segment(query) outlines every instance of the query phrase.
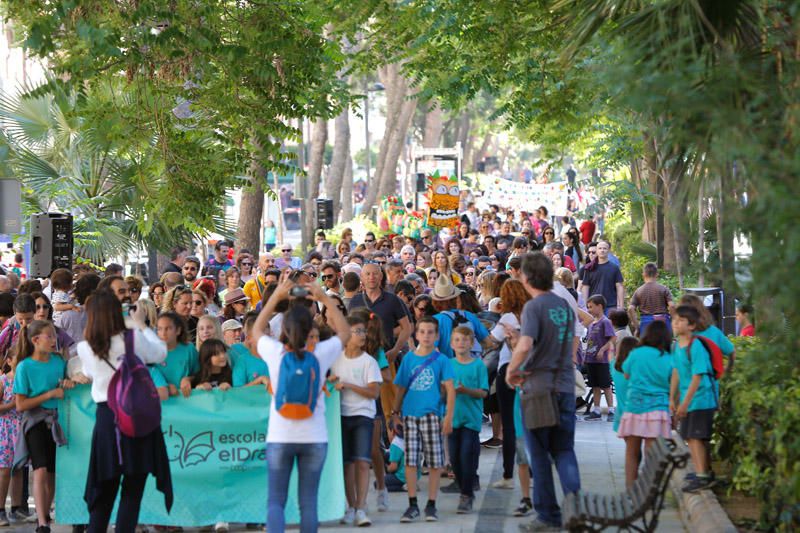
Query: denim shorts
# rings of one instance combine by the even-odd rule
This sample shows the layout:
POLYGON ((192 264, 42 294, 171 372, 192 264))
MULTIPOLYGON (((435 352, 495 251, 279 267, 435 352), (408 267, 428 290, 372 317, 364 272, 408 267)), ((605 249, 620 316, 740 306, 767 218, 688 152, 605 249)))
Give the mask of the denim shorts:
POLYGON ((366 416, 341 416, 341 422, 343 461, 345 465, 357 461, 363 461, 371 464, 372 439, 374 424, 374 419, 366 416))

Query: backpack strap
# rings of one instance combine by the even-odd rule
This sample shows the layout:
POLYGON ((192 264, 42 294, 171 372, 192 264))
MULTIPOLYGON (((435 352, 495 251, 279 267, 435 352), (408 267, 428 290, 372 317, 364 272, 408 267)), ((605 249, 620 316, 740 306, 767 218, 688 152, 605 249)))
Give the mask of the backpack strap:
POLYGON ((412 385, 424 370, 439 358, 441 352, 435 351, 424 360, 422 364, 415 368, 409 380, 408 387, 410 389, 412 385))

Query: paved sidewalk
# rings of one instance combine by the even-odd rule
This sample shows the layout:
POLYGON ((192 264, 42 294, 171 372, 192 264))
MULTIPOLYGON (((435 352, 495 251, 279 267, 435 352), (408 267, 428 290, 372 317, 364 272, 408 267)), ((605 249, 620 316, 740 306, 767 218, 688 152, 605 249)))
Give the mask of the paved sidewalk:
MULTIPOLYGON (((484 533, 517 532, 519 523, 532 518, 514 518, 510 513, 518 505, 521 495, 518 487, 512 490, 489 489, 489 484, 502 476, 502 459, 500 451, 481 448, 480 469, 481 490, 476 494, 475 511, 469 515, 457 515, 455 511, 458 501, 458 495, 448 494, 439 496, 438 503, 440 521, 436 523, 418 522, 414 524, 400 524, 399 519, 407 504, 406 493, 390 493, 390 511, 383 513, 375 512, 375 494, 372 490, 369 497, 370 517, 373 521, 372 529, 380 529, 383 533, 413 531, 423 528, 427 532, 475 532, 484 533)), ((583 490, 603 493, 620 492, 624 490, 624 442, 612 431, 612 424, 604 421, 588 422, 578 421, 576 433, 576 451, 578 458, 583 490)), ((658 532, 673 532, 684 531, 675 503, 670 494, 660 517, 658 532)), ((348 528, 335 523, 325 523, 322 528, 344 532, 356 532, 364 528, 348 528)), ((427 497, 427 478, 422 477, 419 498, 422 508, 427 497)), ((14 526, 0 530, 17 533, 33 531, 32 526, 14 526)), ((69 533, 72 528, 56 525, 52 530, 56 533, 69 533)), ((244 526, 233 526, 230 531, 244 531, 244 526)), ((483 440, 490 436, 488 427, 484 427, 483 440)), ((558 495, 562 491, 557 487, 558 495)))

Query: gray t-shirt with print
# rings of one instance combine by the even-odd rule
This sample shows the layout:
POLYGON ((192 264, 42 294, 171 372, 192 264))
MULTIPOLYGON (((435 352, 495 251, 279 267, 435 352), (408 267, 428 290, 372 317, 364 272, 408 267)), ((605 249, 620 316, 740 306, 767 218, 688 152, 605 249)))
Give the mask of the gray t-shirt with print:
POLYGON ((521 366, 521 370, 530 373, 522 387, 525 392, 541 392, 545 390, 553 390, 557 392, 574 393, 575 385, 574 367, 572 358, 574 331, 574 314, 568 303, 550 291, 530 300, 524 306, 521 317, 521 335, 531 337, 533 341, 533 346, 530 354, 521 366))

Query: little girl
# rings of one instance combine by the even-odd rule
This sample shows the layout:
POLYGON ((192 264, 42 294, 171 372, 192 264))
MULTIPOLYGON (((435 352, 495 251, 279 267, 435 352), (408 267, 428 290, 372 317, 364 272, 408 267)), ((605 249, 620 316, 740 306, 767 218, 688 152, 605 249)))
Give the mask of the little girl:
POLYGON ((335 388, 341 392, 342 447, 344 452, 345 485, 348 508, 341 522, 348 525, 355 523, 358 527, 368 526, 372 523, 366 514, 366 503, 372 447, 372 436, 376 411, 376 400, 379 396, 382 379, 377 361, 364 350, 366 334, 366 324, 362 317, 352 316, 347 319, 350 329, 351 335, 342 355, 334 363, 331 368, 331 381, 336 382, 335 388))
POLYGON ((366 326, 366 333, 364 351, 376 359, 380 370, 384 386, 381 386, 381 394, 376 401, 376 412, 373 423, 372 444, 372 467, 376 479, 377 499, 377 511, 382 512, 388 511, 389 493, 385 483, 385 465, 381 443, 385 421, 383 405, 384 400, 390 407, 394 402, 393 367, 391 367, 386 357, 384 347, 385 343, 382 322, 380 316, 366 308, 357 308, 351 312, 350 316, 361 318, 366 326))
POLYGON ((613 382, 615 386, 615 393, 619 415, 615 420, 612 427, 614 431, 618 431, 621 419, 626 410, 627 399, 629 382, 622 370, 622 365, 632 350, 639 346, 639 341, 634 337, 627 337, 619 339, 616 348, 616 357, 612 363, 610 369, 613 382))
POLYGON ((181 391, 185 397, 189 397, 192 388, 209 391, 216 387, 223 391, 230 389, 232 385, 232 372, 227 353, 227 347, 220 339, 209 339, 201 344, 199 355, 200 368, 199 372, 190 377, 184 377, 181 381, 181 391))
POLYGON ((17 349, 17 362, 13 390, 16 395, 16 408, 22 415, 20 431, 24 437, 18 440, 15 449, 15 464, 21 464, 29 458, 34 472, 34 496, 38 521, 37 533, 49 533, 50 511, 54 495, 56 445, 64 445, 63 441, 56 443, 53 435, 62 434, 58 425, 58 401, 64 397, 64 389, 72 388, 73 382, 64 378, 66 365, 62 358, 54 354, 57 340, 55 328, 47 321, 35 320, 21 329, 17 349), (54 424, 57 431, 51 430, 54 424))
POLYGON ((243 327, 244 341, 230 346, 229 351, 233 366, 233 387, 263 385, 269 387, 269 371, 266 363, 257 353, 257 340, 253 334, 253 325, 257 317, 257 313, 249 313, 245 318, 243 327))
POLYGON ((0 526, 6 526, 10 525, 4 506, 10 485, 12 494, 12 503, 11 512, 13 517, 21 506, 22 494, 22 469, 17 470, 12 476, 11 469, 13 465, 14 453, 14 448, 17 438, 21 416, 16 409, 16 404, 13 392, 15 360, 13 357, 6 365, 3 373, 0 377, 0 396, 2 396, 2 403, 0 403, 0 500, 3 504, 0 514, 0 526))
POLYGON ((634 348, 620 366, 628 381, 625 411, 620 423, 618 435, 626 440, 626 482, 628 489, 632 486, 638 475, 638 469, 641 458, 641 445, 643 439, 647 449, 658 436, 669 437, 671 433, 671 424, 669 408, 670 381, 672 374, 671 346, 672 336, 666 322, 654 321, 646 329, 639 348, 634 348))
POLYGON ((183 319, 174 312, 165 312, 159 318, 157 324, 157 333, 159 338, 166 343, 168 352, 166 360, 157 367, 166 379, 170 396, 177 396, 182 378, 196 375, 200 371, 198 353, 194 345, 189 343, 187 327, 183 319))

